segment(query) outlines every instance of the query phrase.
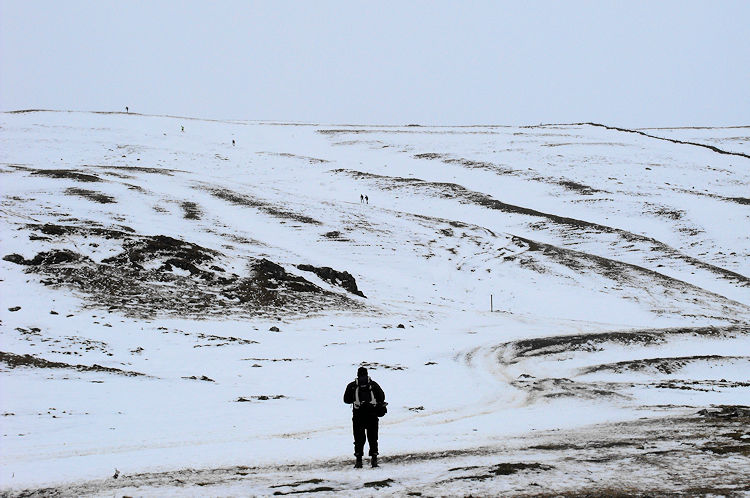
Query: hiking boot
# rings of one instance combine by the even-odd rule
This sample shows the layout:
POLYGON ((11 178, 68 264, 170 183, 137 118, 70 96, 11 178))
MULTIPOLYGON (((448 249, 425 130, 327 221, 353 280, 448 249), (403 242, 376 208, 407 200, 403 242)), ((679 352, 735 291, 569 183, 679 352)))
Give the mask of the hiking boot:
POLYGON ((354 468, 362 468, 363 466, 362 456, 358 456, 357 455, 354 468))
POLYGON ((379 465, 378 466, 377 456, 372 456, 371 459, 371 467, 374 468, 378 467, 379 465))

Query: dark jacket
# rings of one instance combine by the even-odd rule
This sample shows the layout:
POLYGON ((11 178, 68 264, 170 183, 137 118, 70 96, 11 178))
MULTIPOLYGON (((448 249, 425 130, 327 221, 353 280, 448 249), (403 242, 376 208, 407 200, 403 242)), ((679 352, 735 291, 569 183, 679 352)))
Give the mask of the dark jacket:
MULTIPOLYGON (((354 404, 356 399, 355 395, 355 391, 357 388, 357 381, 355 380, 347 385, 343 398, 344 402, 348 404, 354 404)), ((374 381, 370 380, 369 385, 375 398, 377 404, 383 404, 385 401, 385 394, 381 387, 374 381)), ((361 406, 358 408, 353 406, 354 411, 363 410, 370 410, 373 408, 371 404, 371 398, 369 394, 365 395, 361 391, 360 396, 360 400, 361 406)))

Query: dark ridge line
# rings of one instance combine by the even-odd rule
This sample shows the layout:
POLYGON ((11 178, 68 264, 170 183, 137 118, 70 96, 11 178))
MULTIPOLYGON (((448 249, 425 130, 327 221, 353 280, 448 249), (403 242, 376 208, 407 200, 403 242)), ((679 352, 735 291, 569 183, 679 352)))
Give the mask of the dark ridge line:
POLYGON ((22 109, 18 110, 4 111, 3 114, 14 114, 37 113, 45 112, 52 113, 77 113, 86 114, 84 113, 107 115, 129 115, 147 117, 159 117, 188 120, 212 122, 243 125, 247 125, 249 121, 226 119, 218 119, 194 117, 163 114, 152 114, 135 112, 113 111, 70 110, 50 109, 22 109))
POLYGON ((362 123, 358 124, 346 123, 323 123, 298 121, 241 119, 219 119, 184 116, 165 114, 155 114, 134 112, 113 111, 73 110, 49 109, 17 109, 19 110, 2 111, 1 114, 19 114, 40 112, 61 113, 77 113, 108 114, 113 115, 117 114, 150 117, 162 117, 188 120, 214 122, 243 125, 297 126, 318 127, 346 127, 369 128, 515 128, 517 125, 489 124, 474 124, 456 125, 446 124, 442 125, 430 124, 396 124, 392 123, 378 124, 368 124, 362 123))
MULTIPOLYGON (((540 242, 516 235, 511 235, 514 239, 526 243, 531 251, 545 252, 564 254, 571 256, 575 259, 588 259, 602 266, 615 265, 627 268, 634 271, 645 274, 654 279, 660 280, 664 283, 678 283, 686 286, 695 291, 711 296, 715 298, 719 298, 736 306, 744 308, 750 311, 750 306, 699 286, 674 277, 669 276, 641 266, 576 250, 564 248, 550 244, 540 242)), ((608 275, 598 272, 608 278, 612 278, 608 275)))
POLYGON ((750 286, 750 278, 741 274, 706 262, 683 253, 663 242, 648 236, 636 234, 623 229, 563 216, 547 213, 532 209, 505 203, 479 192, 473 191, 456 183, 442 182, 430 182, 417 178, 403 178, 386 176, 346 169, 329 170, 334 173, 342 173, 377 180, 393 181, 399 188, 403 184, 418 184, 436 187, 447 187, 461 193, 463 200, 492 209, 510 213, 545 218, 559 224, 579 228, 583 227, 590 228, 606 233, 615 233, 621 236, 627 241, 637 241, 651 243, 668 256, 677 258, 692 265, 736 281, 745 287, 750 286))
POLYGON ((622 128, 591 122, 587 122, 583 123, 574 123, 580 125, 586 125, 605 128, 605 129, 636 134, 651 138, 670 142, 678 144, 691 145, 705 148, 721 154, 743 157, 750 159, 750 155, 739 152, 728 151, 711 145, 692 142, 652 135, 639 130, 622 128))
MULTIPOLYGON (((583 125, 606 126, 588 122, 566 123, 541 123, 533 125, 509 124, 415 124, 404 124, 326 123, 304 122, 276 120, 230 119, 219 119, 184 116, 165 114, 153 114, 135 112, 109 111, 64 110, 58 109, 19 109, 0 112, 4 114, 18 114, 38 112, 113 114, 132 115, 150 117, 164 117, 180 119, 238 124, 263 124, 279 126, 326 126, 375 128, 379 127, 388 128, 535 128, 553 126, 578 126, 583 125)), ((644 127, 633 130, 622 129, 622 131, 653 130, 700 129, 735 129, 750 128, 750 125, 737 125, 733 126, 686 126, 664 127, 644 127)), ((704 144, 685 142, 693 145, 704 146, 704 144)), ((651 137, 659 139, 670 140, 662 137, 651 137)))

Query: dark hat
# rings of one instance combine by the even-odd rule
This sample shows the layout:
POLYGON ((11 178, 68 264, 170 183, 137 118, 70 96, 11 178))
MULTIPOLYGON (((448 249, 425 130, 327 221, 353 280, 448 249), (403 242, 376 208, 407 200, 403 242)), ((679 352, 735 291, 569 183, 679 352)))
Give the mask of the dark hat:
POLYGON ((357 373, 357 377, 367 377, 368 375, 368 369, 362 366, 358 368, 357 373))

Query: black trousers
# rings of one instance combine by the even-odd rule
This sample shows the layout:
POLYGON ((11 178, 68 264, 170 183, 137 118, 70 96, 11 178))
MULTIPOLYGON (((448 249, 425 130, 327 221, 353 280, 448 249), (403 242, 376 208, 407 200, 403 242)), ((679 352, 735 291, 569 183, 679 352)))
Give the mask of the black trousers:
POLYGON ((360 413, 360 409, 354 409, 352 420, 353 425, 354 447, 354 455, 358 457, 362 457, 366 440, 369 444, 369 456, 378 456, 378 417, 373 413, 360 413))

